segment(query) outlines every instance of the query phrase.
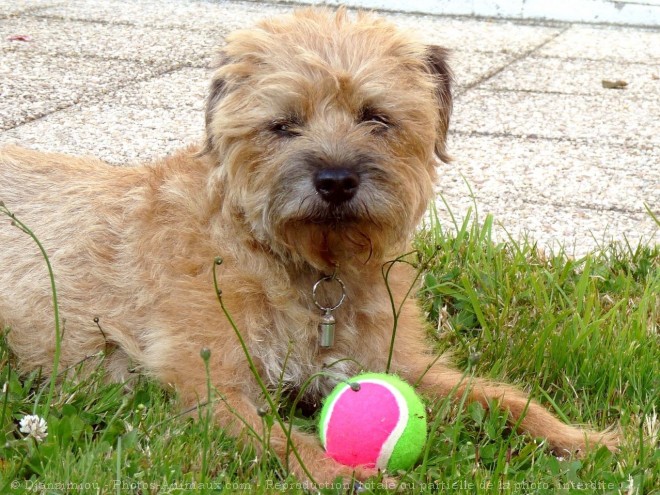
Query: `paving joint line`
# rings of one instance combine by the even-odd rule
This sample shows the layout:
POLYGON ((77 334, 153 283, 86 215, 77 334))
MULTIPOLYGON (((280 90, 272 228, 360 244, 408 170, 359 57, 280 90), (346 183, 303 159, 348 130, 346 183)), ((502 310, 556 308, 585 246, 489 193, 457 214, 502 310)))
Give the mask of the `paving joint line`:
MULTIPOLYGON (((17 18, 24 15, 30 15, 33 13, 48 9, 59 5, 47 5, 45 6, 39 6, 27 7, 23 10, 16 11, 12 13, 4 14, 0 14, 0 21, 7 20, 14 18, 17 18)), ((35 15, 30 17, 36 17, 35 15)))
MULTIPOLYGON (((476 137, 511 138, 527 140, 538 140, 556 142, 567 142, 582 145, 589 144, 593 144, 593 139, 586 137, 582 138, 566 137, 565 136, 559 137, 545 136, 537 134, 519 134, 504 132, 466 131, 454 128, 449 131, 450 135, 454 134, 459 136, 476 137)), ((611 142, 613 143, 600 143, 606 146, 613 148, 629 148, 631 144, 611 142)), ((646 146, 635 143, 636 147, 645 151, 651 151, 655 146, 647 144, 646 146)))
MULTIPOLYGON (((202 28, 198 28, 174 24, 146 25, 142 25, 128 21, 115 21, 99 19, 89 19, 74 17, 67 17, 55 14, 37 14, 30 16, 32 19, 45 20, 45 21, 52 20, 63 22, 73 22, 91 25, 111 26, 132 27, 139 29, 146 27, 158 31, 169 31, 173 29, 177 29, 183 31, 190 31, 198 33, 205 33, 209 30, 202 28)), ((219 31, 222 37, 221 40, 231 31, 229 29, 225 32, 219 31)))
POLYGON ((647 214, 646 210, 642 208, 639 210, 615 206, 607 206, 588 204, 579 202, 569 203, 560 203, 552 201, 542 201, 524 197, 520 199, 524 203, 533 205, 552 206, 553 208, 564 209, 569 209, 580 208, 586 210, 598 212, 612 212, 629 215, 637 216, 641 214, 647 214))
MULTIPOLYGON (((84 24, 95 24, 107 26, 114 25, 119 26, 140 27, 139 25, 128 21, 112 21, 100 19, 87 19, 75 17, 71 17, 55 14, 38 14, 32 15, 31 18, 41 20, 52 20, 66 22, 76 22, 84 24)), ((151 28, 158 28, 158 26, 148 26, 151 28)), ((168 29, 175 26, 167 26, 168 29)))
POLYGON ((568 25, 563 29, 546 39, 541 43, 531 49, 524 52, 519 55, 515 56, 502 66, 491 71, 476 81, 464 87, 461 91, 457 92, 456 96, 460 96, 464 94, 496 76, 508 68, 520 61, 530 56, 545 46, 572 29, 572 25, 568 25))
MULTIPOLYGON (((576 96, 585 98, 600 98, 607 94, 616 95, 626 94, 626 89, 618 90, 620 89, 607 89, 608 93, 603 93, 599 94, 595 93, 586 93, 544 90, 538 90, 501 87, 482 87, 480 88, 473 88, 478 91, 501 93, 519 93, 545 95, 568 96, 576 96)), ((635 94, 626 101, 635 101, 642 102, 655 101, 655 98, 645 98, 643 94, 635 94)))
POLYGON ((556 60, 574 62, 612 63, 610 64, 651 67, 655 68, 658 65, 649 62, 633 61, 620 58, 598 58, 571 56, 567 57, 557 55, 539 54, 527 55, 510 51, 505 49, 499 50, 480 49, 478 48, 467 50, 459 48, 449 48, 451 53, 475 53, 489 55, 507 55, 511 56, 512 62, 510 63, 514 63, 518 60, 512 60, 517 57, 521 58, 533 58, 547 60, 556 60))
MULTIPOLYGON (((26 58, 37 55, 40 56, 63 58, 71 60, 80 60, 84 59, 97 60, 112 62, 124 62, 133 63, 137 65, 152 66, 157 67, 160 61, 155 59, 151 60, 147 59, 131 58, 115 56, 105 56, 92 53, 79 54, 71 52, 61 51, 56 51, 52 52, 47 50, 37 49, 30 51, 21 51, 21 49, 10 47, 4 49, 0 48, 0 54, 5 53, 20 54, 24 53, 28 55, 26 58)), ((183 62, 181 66, 200 67, 195 61, 183 62)), ((203 55, 197 55, 195 58, 199 60, 203 59, 203 55)))
MULTIPOLYGON (((566 57, 556 55, 538 54, 533 56, 538 59, 567 61, 572 62, 585 62, 604 63, 645 66, 650 67, 657 67, 657 65, 649 62, 632 61, 621 58, 596 58, 572 56, 566 57)), ((497 53, 496 51, 491 53, 497 53)))
POLYGON ((106 97, 120 90, 135 84, 146 82, 175 72, 182 69, 190 67, 188 64, 178 64, 162 72, 152 74, 142 78, 138 78, 113 87, 109 92, 96 92, 86 97, 84 94, 74 101, 55 108, 54 110, 45 112, 29 117, 17 124, 0 130, 1 133, 16 129, 29 124, 36 122, 56 113, 63 111, 81 104, 94 104, 99 103, 106 97))
POLYGON ((559 91, 545 90, 522 89, 503 87, 484 87, 480 88, 474 88, 478 91, 485 91, 497 93, 514 93, 535 94, 539 94, 561 96, 573 96, 586 97, 601 96, 588 93, 575 93, 559 91))

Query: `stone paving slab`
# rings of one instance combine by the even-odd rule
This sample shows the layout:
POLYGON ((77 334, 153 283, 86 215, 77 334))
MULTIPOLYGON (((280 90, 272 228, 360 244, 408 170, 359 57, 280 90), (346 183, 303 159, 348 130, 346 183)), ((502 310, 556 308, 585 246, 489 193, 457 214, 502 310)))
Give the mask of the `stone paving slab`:
MULTIPOLYGON (((477 199, 479 218, 482 222, 488 213, 495 219, 493 239, 499 242, 506 242, 511 238, 519 240, 528 235, 531 240, 537 242, 539 248, 549 248, 555 250, 562 246, 567 254, 578 257, 586 254, 598 246, 605 245, 612 241, 627 242, 634 246, 640 243, 658 243, 660 239, 657 228, 638 228, 649 223, 648 213, 631 213, 627 211, 597 210, 554 202, 540 201, 492 201, 477 199), (511 210, 515 209, 515 222, 512 221, 511 210)), ((468 197, 449 194, 445 198, 460 223, 468 211, 474 211, 474 203, 468 197)), ((454 229, 451 217, 442 202, 438 201, 438 206, 441 210, 438 216, 444 228, 448 230, 454 229)), ((462 191, 467 194, 467 189, 462 191)))
POLYGON ((624 94, 618 96, 627 99, 632 97, 641 98, 656 98, 660 91, 660 66, 636 63, 625 63, 609 61, 596 61, 580 59, 568 59, 531 56, 513 63, 495 77, 485 82, 480 88, 495 89, 518 90, 538 92, 567 93, 592 96, 602 95, 611 96, 618 91, 603 88, 602 80, 615 81, 622 80, 629 85, 623 90, 624 94))
POLYGON ((158 27, 179 27, 191 30, 212 30, 221 28, 224 32, 246 27, 264 17, 291 11, 295 7, 286 5, 275 5, 253 2, 192 1, 182 0, 140 0, 139 2, 131 0, 77 0, 41 10, 39 14, 43 16, 65 18, 63 19, 128 24, 137 26, 158 27))
POLYGON ((185 145, 203 139, 204 119, 202 112, 192 111, 183 112, 178 108, 168 108, 101 103, 92 105, 76 106, 52 114, 42 119, 5 132, 2 137, 2 144, 11 143, 45 151, 56 151, 64 153, 83 155, 92 155, 113 164, 124 164, 148 161, 168 155, 185 145))
POLYGON ((644 63, 651 65, 660 64, 660 30, 653 28, 646 29, 638 28, 629 28, 618 26, 601 26, 597 27, 576 25, 569 30, 539 50, 538 54, 564 58, 573 57, 595 60, 603 60, 644 63))
POLYGON ((493 53, 453 49, 450 53, 450 64, 454 74, 455 84, 462 90, 467 86, 474 85, 491 74, 493 74, 507 67, 515 58, 513 54, 507 53, 493 53))
POLYGON ((127 86, 105 97, 97 104, 77 105, 34 122, 6 132, 3 136, 3 141, 19 144, 29 142, 30 147, 47 151, 57 151, 76 154, 95 155, 109 162, 118 164, 143 160, 151 160, 168 154, 188 143, 202 139, 204 125, 204 105, 207 92, 209 70, 196 68, 185 68, 141 82, 127 86))
POLYGON ((45 54, 30 52, 21 53, 13 52, 3 52, 0 59, 0 97, 3 103, 0 109, 0 129, 7 129, 87 99, 95 99, 101 94, 111 93, 119 86, 128 84, 135 81, 152 77, 156 71, 155 67, 134 62, 73 57, 55 57, 45 54))
MULTIPOLYGON (((582 256, 598 246, 605 246, 614 239, 624 243, 629 242, 633 248, 640 243, 659 243, 660 239, 657 228, 645 228, 640 226, 649 225, 649 216, 645 214, 633 214, 626 212, 589 209, 555 203, 513 201, 477 202, 479 218, 482 222, 487 213, 492 215, 495 221, 494 230, 494 239, 500 242, 506 242, 511 238, 517 241, 526 238, 532 242, 536 242, 539 249, 549 249, 556 252, 561 249, 570 256, 582 256)), ((474 218, 474 203, 469 196, 469 191, 463 183, 463 188, 445 195, 445 199, 460 224, 468 211, 472 213, 470 218, 474 218)), ((451 232, 454 228, 451 216, 443 202, 437 201, 438 216, 443 227, 451 232)))
MULTIPOLYGON (((656 148, 660 152, 658 137, 660 133, 660 98, 646 99, 628 99, 623 91, 613 91, 596 96, 557 95, 544 93, 502 91, 474 89, 458 99, 455 106, 453 131, 484 134, 508 134, 516 136, 542 137, 560 140, 565 139, 580 140, 597 146, 603 144, 615 144, 656 148)), ((598 149, 593 149, 594 154, 598 154, 598 149)))
POLYGON ((121 105, 139 105, 151 108, 177 109, 182 112, 203 115, 206 98, 210 84, 211 70, 202 68, 182 68, 182 69, 155 77, 148 80, 124 87, 105 100, 121 105))
POLYGON ((387 16, 403 28, 408 28, 422 39, 429 43, 436 43, 451 49, 515 54, 524 53, 559 35, 567 27, 534 26, 507 21, 492 21, 479 19, 408 15, 402 14, 390 14, 387 16))
POLYGON ((633 148, 601 146, 596 157, 591 146, 567 141, 558 143, 542 139, 531 140, 507 137, 499 138, 488 136, 454 136, 451 143, 455 162, 448 166, 444 165, 440 167, 441 177, 439 190, 449 195, 453 189, 460 189, 465 177, 469 177, 471 186, 480 204, 500 202, 506 204, 537 202, 558 203, 563 205, 596 210, 614 210, 640 214, 645 213, 644 203, 651 205, 660 205, 660 169, 657 165, 657 156, 651 152, 633 148))
POLYGON ((213 48, 219 44, 226 32, 219 27, 214 36, 204 33, 177 28, 160 29, 145 27, 136 28, 128 25, 98 23, 20 16, 0 21, 0 39, 2 51, 14 51, 24 53, 40 53, 55 56, 76 56, 137 61, 148 63, 183 64, 204 66, 208 61, 213 48), (17 42, 7 41, 7 37, 17 33, 31 35, 32 42, 17 42))

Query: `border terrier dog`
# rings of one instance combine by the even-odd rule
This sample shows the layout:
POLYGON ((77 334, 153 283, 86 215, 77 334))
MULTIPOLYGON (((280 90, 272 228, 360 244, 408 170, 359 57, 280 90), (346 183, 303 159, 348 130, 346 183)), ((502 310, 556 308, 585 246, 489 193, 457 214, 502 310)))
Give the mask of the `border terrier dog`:
MULTIPOLYGON (((248 427, 261 432, 264 397, 233 327, 220 306, 213 282, 216 268, 224 305, 239 330, 262 382, 272 391, 281 385, 294 396, 312 374, 324 373, 303 391, 305 401, 316 404, 337 383, 363 370, 386 371, 394 318, 381 267, 409 249, 411 238, 432 197, 438 159, 449 162, 445 141, 452 107, 451 79, 446 50, 417 41, 388 22, 367 14, 348 15, 346 11, 307 9, 231 34, 216 61, 206 112, 206 141, 144 166, 116 167, 98 160, 5 147, 0 155, 0 200, 35 232, 50 256, 66 328, 61 343, 61 366, 70 366, 106 349, 104 364, 113 380, 126 380, 131 367, 174 387, 186 405, 206 400, 207 380, 199 349, 208 348, 211 380, 224 400, 213 403, 218 424, 238 436, 248 427), (342 290, 346 300, 331 313, 336 320, 334 342, 322 308, 333 305, 342 290), (100 317, 103 334, 93 320, 100 317)), ((462 373, 431 352, 422 313, 413 299, 406 299, 399 317, 390 368, 432 398, 463 395, 488 407, 496 403, 522 431, 546 440, 555 451, 577 452, 601 443, 615 450, 616 436, 566 425, 514 387, 481 379, 464 381, 462 373)), ((11 330, 6 337, 22 368, 52 370, 55 344, 51 294, 46 266, 31 238, 6 223, 0 230, 0 322, 11 330)), ((290 445, 282 425, 275 424, 271 445, 297 475, 305 476, 300 460, 319 482, 352 475, 363 478, 376 474, 373 467, 348 468, 326 457, 316 436, 294 430, 290 445)), ((405 299, 416 274, 406 264, 396 263, 387 281, 397 305, 405 299)))

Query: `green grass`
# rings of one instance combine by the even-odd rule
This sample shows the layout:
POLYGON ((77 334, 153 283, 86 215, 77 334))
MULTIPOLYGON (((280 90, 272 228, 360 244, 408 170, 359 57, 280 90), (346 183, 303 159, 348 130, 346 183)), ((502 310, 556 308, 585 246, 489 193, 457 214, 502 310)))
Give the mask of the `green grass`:
MULTIPOLYGON (((600 429, 615 425, 622 430, 623 446, 617 455, 600 448, 583 459, 554 457, 542 442, 511 431, 502 413, 446 400, 430 404, 430 437, 424 457, 416 469, 400 478, 406 493, 611 493, 638 494, 660 493, 660 246, 610 245, 579 259, 544 254, 529 240, 496 243, 492 239, 492 217, 481 223, 469 219, 447 231, 434 222, 415 241, 420 260, 433 256, 428 270, 422 274, 420 301, 428 315, 430 334, 439 352, 451 350, 459 367, 483 376, 519 384, 560 417, 600 429)), ((271 456, 257 457, 253 450, 242 446, 211 423, 205 408, 182 416, 174 394, 139 376, 131 390, 105 382, 101 371, 80 379, 76 369, 60 371, 61 384, 51 400, 48 383, 35 374, 18 377, 15 361, 3 340, 0 344, 0 386, 6 383, 0 401, 0 493, 237 493, 275 493, 279 487, 296 494, 295 479, 284 474, 277 459, 271 456), (42 443, 24 439, 17 422, 26 414, 46 415, 49 435, 42 443)), ((382 491, 375 482, 364 486, 366 493, 382 491)))

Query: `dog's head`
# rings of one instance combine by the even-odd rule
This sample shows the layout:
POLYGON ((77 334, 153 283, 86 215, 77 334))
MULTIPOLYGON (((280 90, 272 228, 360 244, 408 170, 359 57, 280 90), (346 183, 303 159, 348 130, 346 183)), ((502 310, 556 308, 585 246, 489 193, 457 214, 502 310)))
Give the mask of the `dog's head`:
POLYGON ((445 144, 451 108, 451 78, 445 49, 420 43, 382 19, 360 14, 352 20, 343 8, 334 13, 327 10, 307 9, 288 16, 262 22, 254 29, 239 31, 229 36, 217 63, 207 107, 207 151, 218 164, 212 182, 223 190, 225 212, 233 219, 242 221, 257 241, 293 261, 303 261, 321 269, 352 262, 380 261, 404 248, 432 197, 437 157, 448 162, 445 144))

